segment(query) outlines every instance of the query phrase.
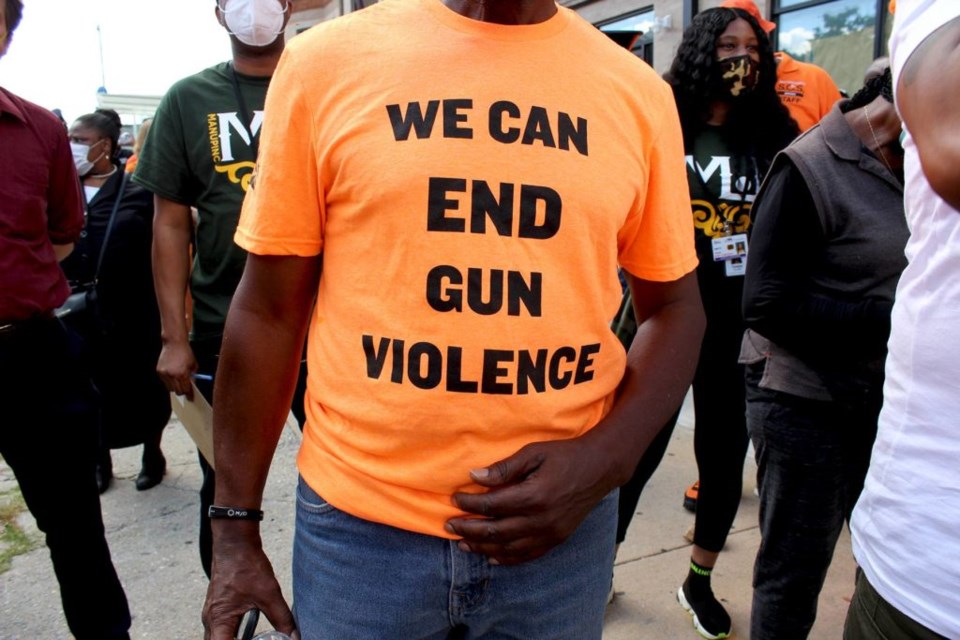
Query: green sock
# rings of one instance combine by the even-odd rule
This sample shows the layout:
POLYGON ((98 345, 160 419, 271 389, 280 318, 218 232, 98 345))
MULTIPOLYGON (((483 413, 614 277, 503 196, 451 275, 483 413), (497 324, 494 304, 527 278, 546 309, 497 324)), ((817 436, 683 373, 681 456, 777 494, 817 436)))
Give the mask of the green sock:
POLYGON ((691 560, 689 573, 683 587, 684 595, 694 611, 701 626, 714 636, 719 637, 727 637, 731 629, 731 623, 729 615, 715 597, 712 591, 711 584, 712 567, 705 567, 691 560))
POLYGON ((687 595, 694 599, 699 600, 705 597, 712 597, 711 576, 713 568, 700 565, 691 559, 689 573, 686 581, 687 587, 687 595))

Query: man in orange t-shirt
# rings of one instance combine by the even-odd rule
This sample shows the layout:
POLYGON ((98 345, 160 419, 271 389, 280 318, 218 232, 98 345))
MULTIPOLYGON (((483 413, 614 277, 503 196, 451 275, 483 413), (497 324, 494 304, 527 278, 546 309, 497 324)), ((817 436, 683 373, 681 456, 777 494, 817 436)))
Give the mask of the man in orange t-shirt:
POLYGON ((231 638, 243 609, 257 605, 280 631, 291 633, 295 624, 259 542, 261 492, 293 388, 296 361, 309 321, 307 419, 300 451, 293 595, 302 638, 425 638, 456 634, 599 640, 612 569, 617 487, 630 477, 643 451, 680 402, 693 373, 703 328, 680 129, 672 92, 650 68, 553 0, 488 2, 478 10, 450 0, 388 0, 316 27, 289 43, 268 90, 258 167, 234 238, 250 255, 228 317, 214 404, 219 518, 214 520, 214 568, 203 616, 212 639, 231 638), (622 299, 617 267, 626 272, 642 323, 628 354, 609 327, 622 299))
MULTIPOLYGON (((777 79, 776 90, 782 102, 787 108, 802 132, 817 124, 830 110, 835 103, 842 97, 836 85, 828 73, 817 65, 795 60, 784 51, 775 52, 777 64, 777 79)), ((720 7, 743 9, 753 16, 768 35, 777 27, 776 23, 764 19, 753 0, 724 0, 720 7)))

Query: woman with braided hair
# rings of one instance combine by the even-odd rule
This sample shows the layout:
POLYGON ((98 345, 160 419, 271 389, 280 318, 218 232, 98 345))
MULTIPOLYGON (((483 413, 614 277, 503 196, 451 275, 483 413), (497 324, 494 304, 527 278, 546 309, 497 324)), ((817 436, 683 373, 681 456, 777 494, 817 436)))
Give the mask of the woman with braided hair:
POLYGON ((890 66, 873 78, 850 100, 842 101, 816 126, 778 155, 754 206, 755 223, 744 289, 744 313, 747 326, 740 357, 746 366, 747 422, 759 466, 761 543, 756 560, 750 637, 755 640, 806 638, 815 620, 817 600, 839 535, 863 488, 881 407, 885 355, 895 288, 906 261, 904 250, 908 235, 903 206, 903 150, 899 142, 901 124, 892 100, 890 66))

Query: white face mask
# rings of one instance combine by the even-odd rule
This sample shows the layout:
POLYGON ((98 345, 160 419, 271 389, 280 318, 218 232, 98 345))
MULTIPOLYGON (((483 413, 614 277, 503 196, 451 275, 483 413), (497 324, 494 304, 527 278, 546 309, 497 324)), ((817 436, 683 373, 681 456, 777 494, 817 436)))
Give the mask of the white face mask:
POLYGON ((282 32, 285 15, 289 1, 281 8, 277 0, 220 0, 220 10, 223 15, 228 32, 244 44, 255 47, 262 47, 273 43, 282 32))
POLYGON ((101 141, 94 145, 90 145, 74 142, 70 143, 72 153, 75 165, 79 176, 82 177, 91 172, 95 164, 100 158, 94 161, 90 161, 88 157, 92 147, 103 142, 101 141))

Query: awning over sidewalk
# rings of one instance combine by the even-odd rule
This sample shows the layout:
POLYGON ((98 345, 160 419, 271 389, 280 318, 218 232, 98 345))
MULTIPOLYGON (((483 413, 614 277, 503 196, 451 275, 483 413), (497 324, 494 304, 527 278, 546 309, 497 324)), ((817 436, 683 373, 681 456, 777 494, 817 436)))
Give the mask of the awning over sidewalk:
POLYGON ((98 107, 112 109, 122 116, 132 116, 134 123, 138 123, 149 117, 153 117, 161 99, 161 96, 125 94, 110 94, 102 93, 97 95, 98 107))

